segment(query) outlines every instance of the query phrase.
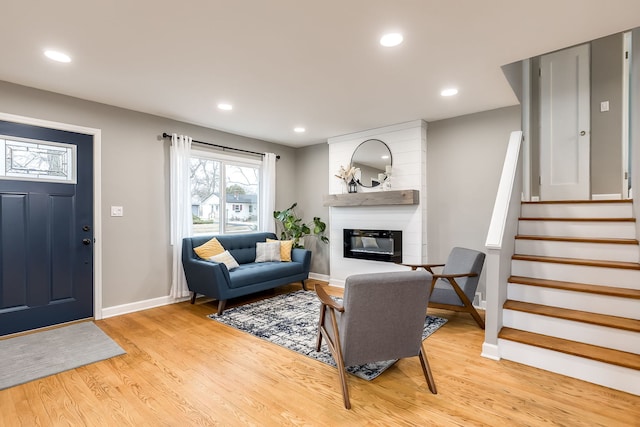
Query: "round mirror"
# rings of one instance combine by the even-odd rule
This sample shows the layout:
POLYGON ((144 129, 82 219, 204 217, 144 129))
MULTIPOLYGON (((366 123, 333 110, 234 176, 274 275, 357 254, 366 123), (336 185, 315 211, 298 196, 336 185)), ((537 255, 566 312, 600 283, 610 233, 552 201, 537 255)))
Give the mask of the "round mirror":
POLYGON ((351 165, 359 169, 360 173, 356 178, 357 183, 362 186, 371 188, 382 184, 387 178, 387 170, 392 166, 392 158, 390 149, 383 141, 376 139, 370 139, 361 143, 354 152, 351 159, 351 165))

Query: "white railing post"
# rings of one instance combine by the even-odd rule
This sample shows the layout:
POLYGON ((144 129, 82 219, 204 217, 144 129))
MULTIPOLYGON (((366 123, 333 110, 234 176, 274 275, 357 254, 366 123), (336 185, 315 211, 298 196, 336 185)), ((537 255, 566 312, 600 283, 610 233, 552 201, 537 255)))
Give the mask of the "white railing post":
POLYGON ((501 358, 498 346, 498 334, 503 324, 502 315, 502 306, 506 300, 507 284, 511 269, 511 260, 514 250, 522 192, 522 157, 521 153, 522 139, 522 131, 513 131, 510 136, 501 177, 499 184, 486 242, 487 257, 485 262, 486 268, 486 298, 485 339, 482 350, 482 356, 497 360, 501 358))

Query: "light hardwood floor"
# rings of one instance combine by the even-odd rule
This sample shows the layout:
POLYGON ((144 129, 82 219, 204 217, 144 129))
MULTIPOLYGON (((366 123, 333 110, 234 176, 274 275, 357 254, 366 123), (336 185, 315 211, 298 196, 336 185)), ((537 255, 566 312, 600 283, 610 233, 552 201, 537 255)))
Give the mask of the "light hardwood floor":
MULTIPOLYGON (((469 315, 435 310, 429 313, 448 318, 449 322, 427 339, 428 356, 438 389, 437 396, 429 392, 417 357, 401 360, 371 383, 348 375, 352 409, 344 410, 336 369, 211 320, 206 315, 215 312, 216 304, 200 298, 195 305, 184 302, 95 322, 126 350, 127 354, 16 387, 0 391, 0 426, 160 426, 255 425, 362 426, 366 425, 401 426, 640 426, 640 397, 609 389, 507 361, 493 361, 480 357, 483 334, 469 315)), ((290 285, 276 292, 296 290, 299 286, 290 285)))

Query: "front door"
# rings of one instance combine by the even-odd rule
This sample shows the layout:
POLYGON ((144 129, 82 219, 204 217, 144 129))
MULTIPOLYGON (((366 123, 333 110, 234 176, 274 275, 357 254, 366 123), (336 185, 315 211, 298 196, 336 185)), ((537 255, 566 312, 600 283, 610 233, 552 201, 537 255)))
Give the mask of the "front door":
POLYGON ((540 77, 540 115, 540 132, 541 136, 540 151, 540 200, 590 200, 590 92, 589 45, 582 45, 546 55, 541 58, 540 77))
POLYGON ((93 317, 93 136, 84 134, 4 121, 0 121, 0 151, 3 157, 0 166, 0 335, 4 335, 71 321, 93 317))

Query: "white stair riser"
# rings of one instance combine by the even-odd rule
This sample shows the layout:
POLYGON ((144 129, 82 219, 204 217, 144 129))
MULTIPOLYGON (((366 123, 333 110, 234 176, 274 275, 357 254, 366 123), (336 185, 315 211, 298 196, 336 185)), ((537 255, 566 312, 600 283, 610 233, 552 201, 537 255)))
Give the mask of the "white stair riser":
POLYGON ((537 240, 516 239, 515 244, 515 250, 517 254, 528 255, 574 258, 598 260, 604 260, 630 262, 640 262, 640 246, 636 245, 626 244, 592 243, 537 240))
POLYGON ((577 265, 532 261, 516 260, 512 260, 512 275, 519 276, 551 280, 573 282, 588 284, 608 286, 632 289, 640 289, 640 270, 633 270, 614 268, 596 267, 577 265))
POLYGON ((579 322, 513 310, 504 310, 503 326, 548 336, 609 348, 640 355, 640 333, 579 322))
POLYGON ((537 218, 542 217, 547 218, 551 217, 560 218, 631 218, 633 214, 631 203, 618 202, 620 203, 574 204, 522 204, 521 217, 537 218))
POLYGON ((518 233, 524 235, 546 236, 569 237, 604 238, 617 238, 636 239, 635 222, 607 222, 575 221, 545 221, 521 220, 519 222, 518 233))
POLYGON ((554 351, 502 339, 498 339, 498 344, 500 353, 502 358, 556 373, 640 396, 640 371, 595 361, 554 351))
POLYGON ((640 300, 610 296, 564 290, 560 289, 539 287, 513 283, 509 283, 507 290, 507 298, 512 300, 562 308, 621 317, 640 320, 640 300))

